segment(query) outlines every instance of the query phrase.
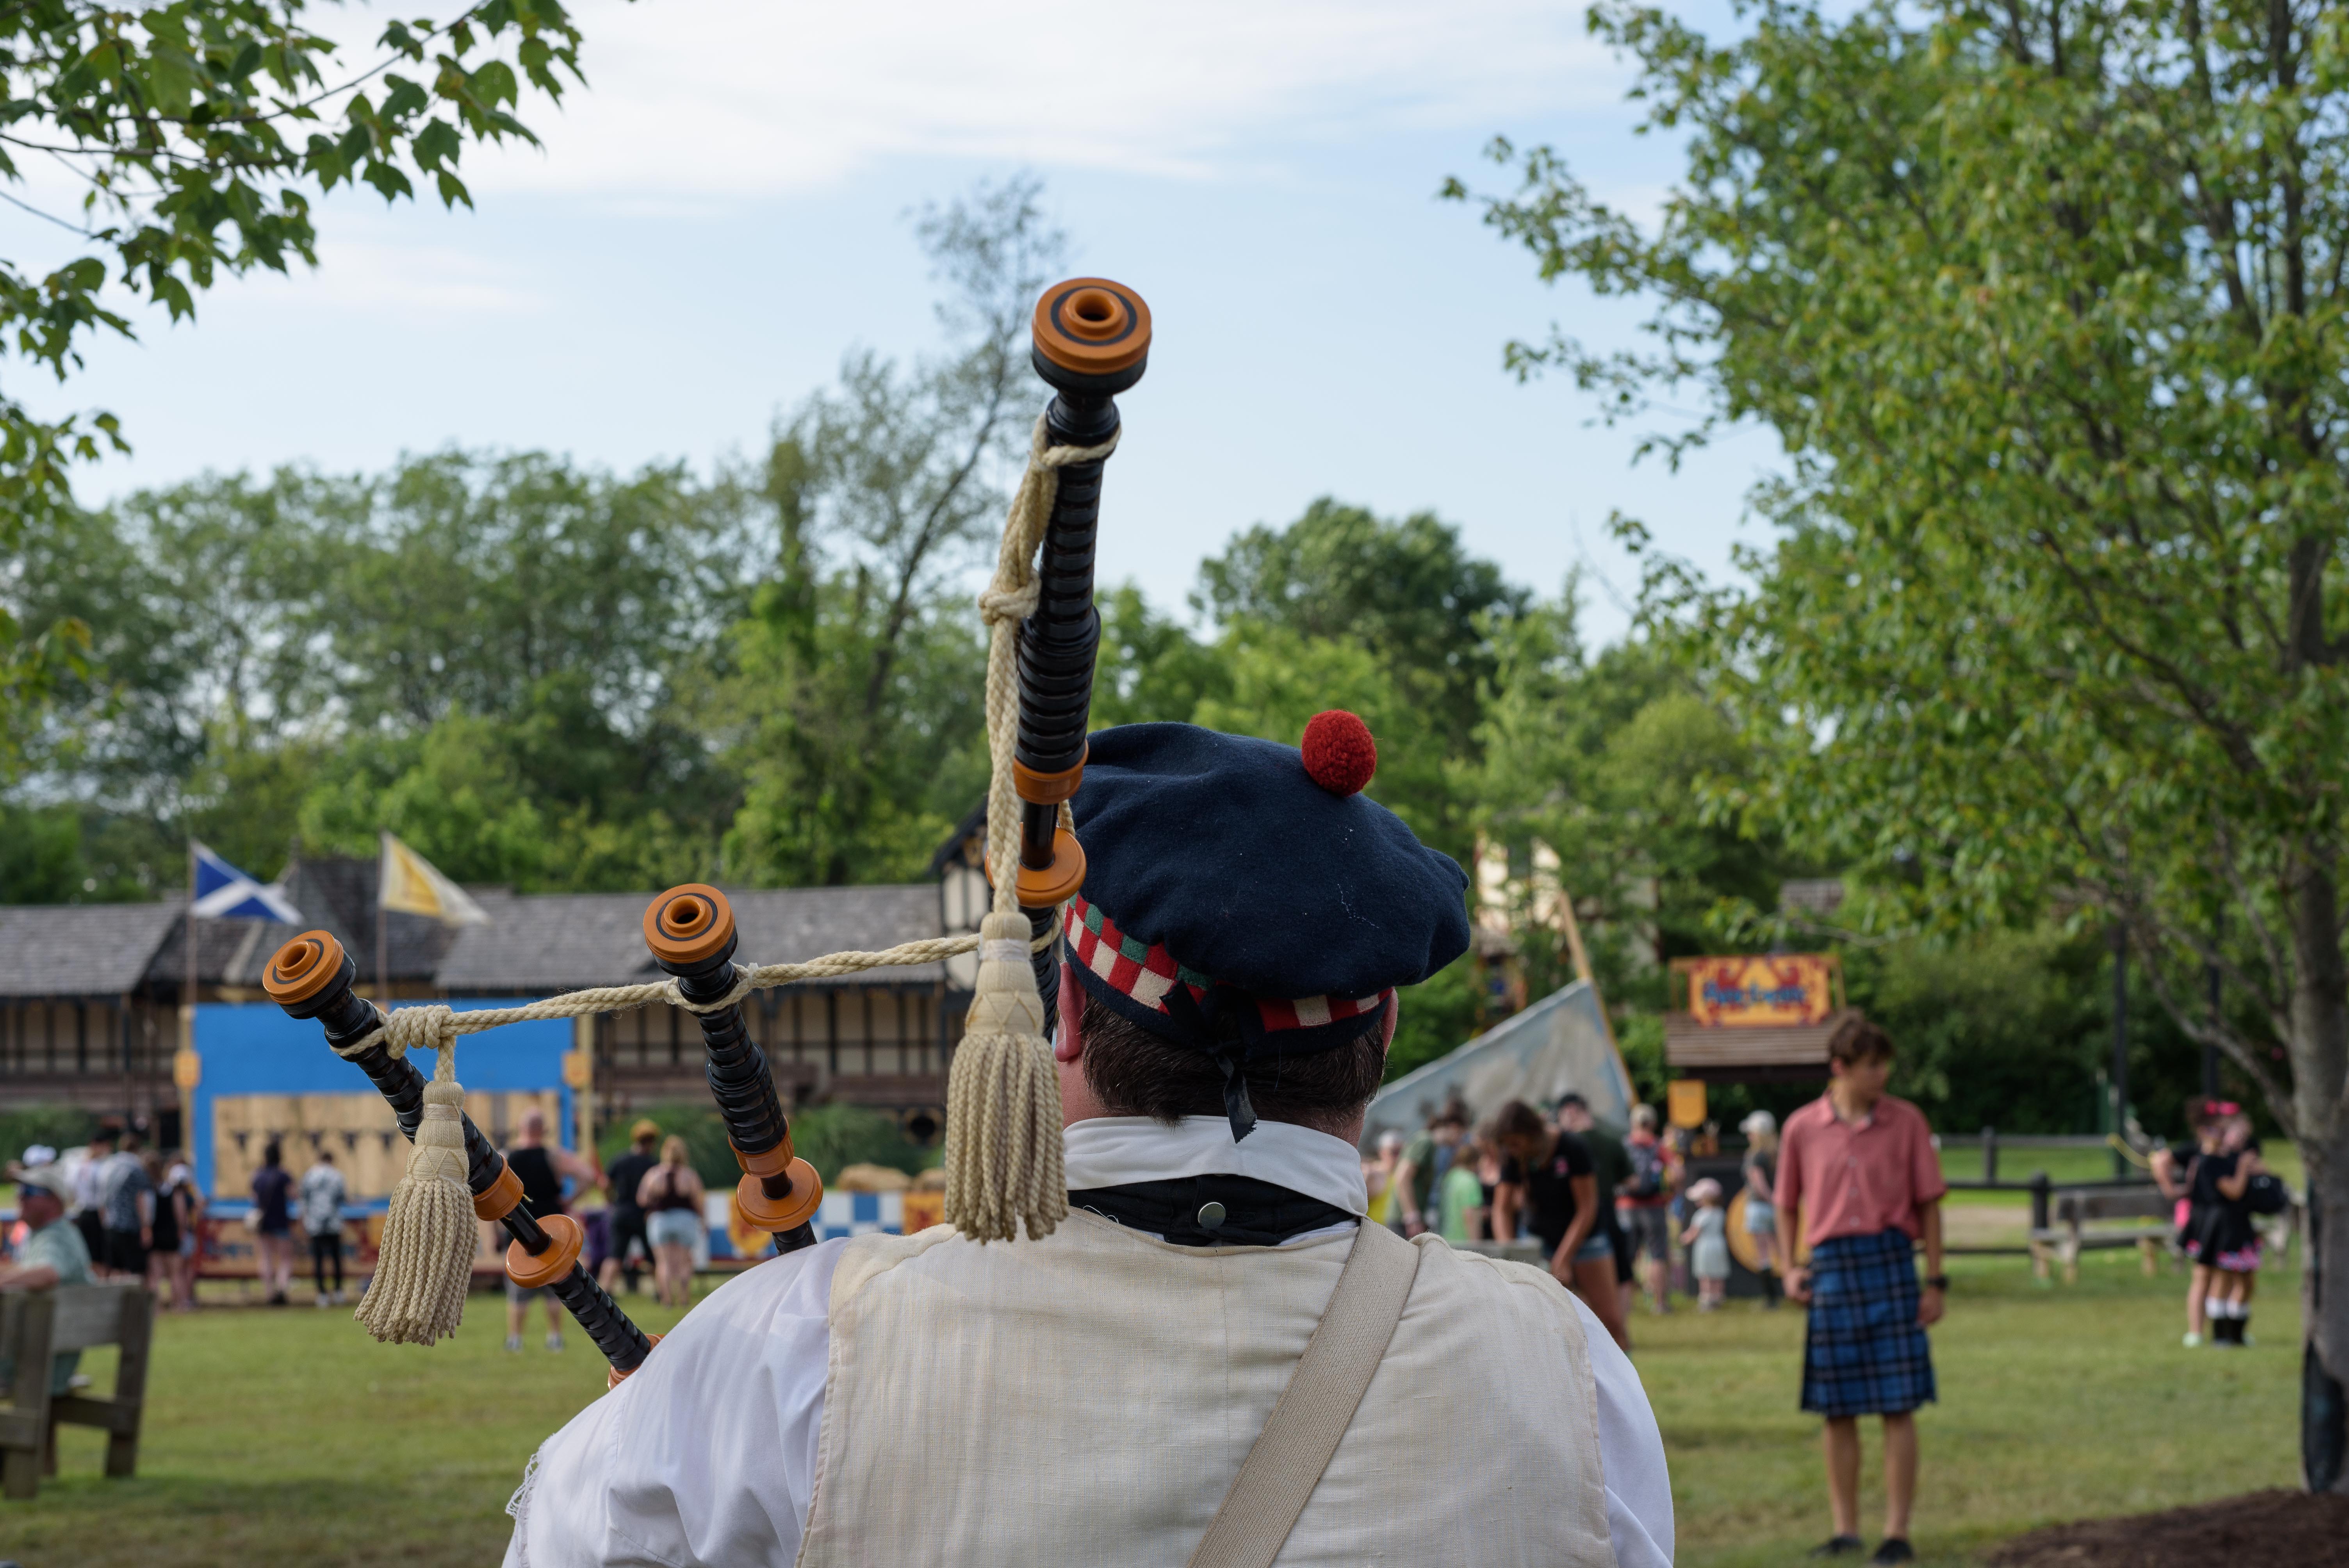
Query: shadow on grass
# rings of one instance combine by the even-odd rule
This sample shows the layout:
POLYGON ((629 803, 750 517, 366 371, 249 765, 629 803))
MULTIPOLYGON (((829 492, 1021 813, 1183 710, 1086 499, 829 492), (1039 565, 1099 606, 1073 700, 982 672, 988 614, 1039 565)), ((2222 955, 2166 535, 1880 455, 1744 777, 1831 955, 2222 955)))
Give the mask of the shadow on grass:
POLYGON ((36 1501, 0 1502, 0 1556, 13 1557, 28 1568, 281 1568, 340 1564, 368 1568, 396 1564, 494 1563, 503 1549, 511 1523, 502 1513, 478 1506, 485 1478, 450 1472, 439 1486, 362 1479, 230 1481, 161 1474, 114 1480, 73 1470, 69 1455, 67 1474, 45 1481, 36 1501))

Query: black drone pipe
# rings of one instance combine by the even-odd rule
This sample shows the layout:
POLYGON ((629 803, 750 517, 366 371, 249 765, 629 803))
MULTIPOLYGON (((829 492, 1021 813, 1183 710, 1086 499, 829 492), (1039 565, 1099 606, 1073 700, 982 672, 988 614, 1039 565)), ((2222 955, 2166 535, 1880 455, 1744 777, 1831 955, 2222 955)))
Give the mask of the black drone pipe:
MULTIPOLYGON (((1019 902, 1036 938, 1044 935, 1060 906, 1081 886, 1085 862, 1072 835, 1059 827, 1059 811, 1081 783, 1101 626, 1094 598, 1095 552, 1105 459, 1095 459, 1061 467, 1040 556, 1038 609, 1021 624, 1018 645, 1019 701, 1016 782, 1022 803, 1019 902)), ((1056 394, 1044 414, 1049 444, 1090 449, 1112 442, 1121 428, 1115 396, 1137 384, 1146 368, 1152 327, 1147 305, 1131 289, 1106 280, 1082 277, 1051 286, 1039 302, 1034 319, 1030 363, 1056 394)), ((1056 1009, 1059 957, 1049 945, 1031 958, 1050 1032, 1056 1009)))
MULTIPOLYGON (((356 965, 336 939, 325 932, 309 932, 281 948, 264 979, 264 988, 290 1016, 318 1019, 328 1043, 361 1068, 392 1108, 403 1135, 413 1141, 422 1116, 425 1078, 405 1057, 394 1057, 380 1039, 353 1052, 352 1046, 383 1026, 383 1016, 374 1004, 355 993, 356 965)), ((642 1363, 652 1343, 575 1261, 566 1274, 548 1284, 618 1373, 626 1374, 642 1363)), ((513 1241, 535 1258, 556 1243, 523 1200, 505 1161, 467 1115, 461 1119, 470 1190, 481 1204, 512 1202, 497 1217, 513 1241)))

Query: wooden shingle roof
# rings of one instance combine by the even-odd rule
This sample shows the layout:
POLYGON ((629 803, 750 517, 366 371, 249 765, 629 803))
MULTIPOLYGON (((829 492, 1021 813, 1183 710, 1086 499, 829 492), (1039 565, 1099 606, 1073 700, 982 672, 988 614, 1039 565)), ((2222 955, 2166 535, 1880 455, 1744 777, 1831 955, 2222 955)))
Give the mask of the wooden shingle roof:
POLYGON ((126 994, 140 985, 157 951, 180 921, 184 900, 156 903, 26 906, 0 906, 0 996, 102 996, 126 994))

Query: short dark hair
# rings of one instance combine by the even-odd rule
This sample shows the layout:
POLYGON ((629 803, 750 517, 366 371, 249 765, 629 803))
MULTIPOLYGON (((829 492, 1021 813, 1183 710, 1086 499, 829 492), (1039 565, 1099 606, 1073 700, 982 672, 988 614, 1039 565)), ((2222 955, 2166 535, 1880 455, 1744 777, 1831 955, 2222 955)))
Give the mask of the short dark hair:
MULTIPOLYGON (((1215 1058, 1205 1051, 1163 1039, 1087 994, 1079 1024, 1083 1044, 1081 1068, 1086 1083, 1105 1108, 1120 1115, 1145 1116, 1169 1124, 1185 1116, 1225 1114, 1224 1077, 1215 1058)), ((1308 1055, 1260 1058, 1247 1063, 1243 1072, 1251 1105, 1259 1117, 1330 1131, 1361 1111, 1375 1093, 1384 1076, 1386 1045, 1381 1015, 1363 1034, 1340 1045, 1308 1055)))
POLYGON ((280 1144, 274 1140, 265 1145, 263 1157, 264 1166, 278 1166, 282 1164, 282 1151, 280 1144))
POLYGON ((1561 1111, 1570 1107, 1587 1110, 1590 1108, 1587 1098, 1578 1092, 1570 1090, 1559 1097, 1556 1104, 1556 1109, 1561 1111))
POLYGON ((1551 1130, 1540 1115, 1530 1106, 1521 1100, 1512 1099, 1505 1103, 1493 1112, 1485 1124, 1485 1136, 1496 1142, 1514 1137, 1540 1138, 1551 1130))
POLYGON ((1827 1055, 1831 1062, 1851 1065, 1876 1060, 1890 1061, 1895 1056, 1895 1049, 1889 1037, 1880 1027, 1862 1017, 1854 1016, 1845 1019, 1835 1030, 1827 1042, 1827 1055))

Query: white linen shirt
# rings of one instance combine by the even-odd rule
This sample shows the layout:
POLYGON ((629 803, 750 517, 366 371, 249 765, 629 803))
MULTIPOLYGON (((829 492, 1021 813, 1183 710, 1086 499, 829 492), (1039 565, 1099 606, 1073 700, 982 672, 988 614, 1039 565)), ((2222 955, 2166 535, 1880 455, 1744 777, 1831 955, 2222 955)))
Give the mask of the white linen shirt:
MULTIPOLYGON (((636 1374, 582 1412, 539 1449, 508 1508, 517 1522, 504 1562, 511 1568, 787 1568, 796 1560, 813 1491, 828 1367, 830 1293, 841 1240, 769 1260, 738 1275, 696 1306, 636 1374), (689 1542, 688 1554, 657 1553, 644 1540, 689 1542)), ((1141 1118, 1079 1121, 1067 1129, 1066 1179, 1071 1191, 1209 1173, 1253 1176, 1361 1215, 1368 1206, 1358 1151, 1344 1140, 1296 1125, 1261 1119, 1246 1141, 1233 1144, 1225 1118, 1196 1117, 1170 1127, 1141 1118)), ((1609 1528, 1619 1568, 1670 1568, 1675 1542, 1669 1474, 1658 1429, 1635 1369, 1578 1298, 1593 1377, 1609 1528)))

